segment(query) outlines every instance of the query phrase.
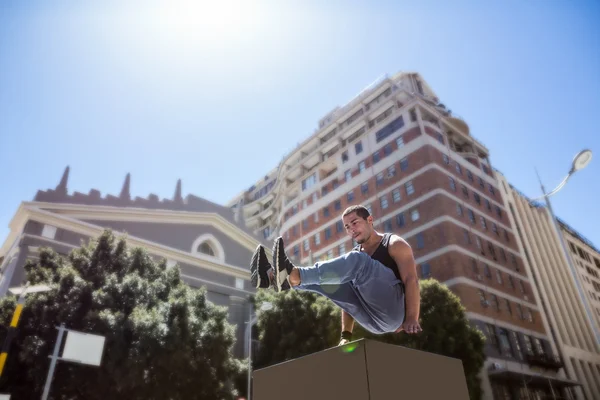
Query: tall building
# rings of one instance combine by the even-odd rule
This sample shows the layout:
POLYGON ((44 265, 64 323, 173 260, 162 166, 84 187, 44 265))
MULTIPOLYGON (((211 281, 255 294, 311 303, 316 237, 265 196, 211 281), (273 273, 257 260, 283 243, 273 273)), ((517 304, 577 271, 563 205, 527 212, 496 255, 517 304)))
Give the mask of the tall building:
POLYGON ((524 252, 529 269, 535 283, 535 290, 545 311, 552 335, 563 361, 567 377, 582 384, 575 391, 576 399, 600 399, 600 345, 597 338, 598 324, 600 317, 600 252, 587 240, 564 222, 559 221, 560 233, 563 237, 567 252, 564 251, 556 225, 546 207, 529 199, 508 183, 505 177, 498 173, 505 193, 505 204, 510 212, 509 217, 517 228, 517 238, 524 252))
POLYGON ((348 205, 361 204, 367 206, 374 217, 376 230, 397 232, 412 246, 421 277, 433 277, 444 283, 459 296, 468 311, 468 318, 487 335, 486 353, 488 357, 481 374, 486 399, 529 398, 529 394, 550 395, 554 392, 566 397, 565 387, 574 384, 564 378, 561 361, 555 357, 557 353, 525 267, 494 171, 490 163, 488 149, 472 135, 466 122, 448 110, 421 76, 415 73, 401 73, 375 82, 344 106, 336 108, 319 121, 317 130, 283 159, 279 165, 258 182, 231 200, 228 206, 242 213, 248 226, 270 241, 279 234, 284 238, 288 254, 301 263, 337 256, 350 250, 354 244, 346 235, 339 216, 348 205))
POLYGON ((178 264, 183 280, 192 287, 206 287, 208 300, 215 304, 229 307, 229 322, 237 326, 237 339, 234 355, 242 359, 246 353, 244 338, 245 323, 249 318, 248 296, 255 292, 250 283, 248 266, 253 252, 259 243, 265 244, 261 238, 254 235, 230 209, 193 195, 182 196, 181 180, 178 182, 172 199, 159 199, 154 193, 146 198, 132 198, 130 194, 130 177, 128 173, 119 196, 109 195, 102 197, 98 190, 93 189, 87 194, 75 192, 71 194, 67 191, 69 170, 68 166, 59 184, 52 190, 38 191, 33 200, 21 202, 10 224, 10 232, 0 250, 0 296, 5 296, 9 288, 23 285, 25 277, 24 265, 28 259, 35 260, 41 247, 50 247, 60 254, 66 255, 73 249, 100 235, 108 227, 116 233, 126 233, 128 246, 145 248, 156 261, 166 259, 168 267, 178 264))

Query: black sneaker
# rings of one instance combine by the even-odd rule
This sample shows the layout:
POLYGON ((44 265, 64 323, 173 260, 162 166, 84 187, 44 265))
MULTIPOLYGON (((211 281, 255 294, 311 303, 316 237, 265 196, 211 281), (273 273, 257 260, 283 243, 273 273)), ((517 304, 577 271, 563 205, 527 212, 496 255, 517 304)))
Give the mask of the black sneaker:
POLYGON ((251 260, 251 264, 250 268, 251 272, 251 283, 253 287, 257 288, 269 288, 271 284, 268 274, 269 269, 271 269, 271 266, 266 255, 264 247, 259 244, 255 251, 251 260))
POLYGON ((275 289, 278 292, 289 289, 291 285, 289 283, 288 278, 294 266, 285 254, 284 245, 282 237, 278 237, 274 243, 273 252, 273 268, 275 273, 275 277, 274 281, 275 289))

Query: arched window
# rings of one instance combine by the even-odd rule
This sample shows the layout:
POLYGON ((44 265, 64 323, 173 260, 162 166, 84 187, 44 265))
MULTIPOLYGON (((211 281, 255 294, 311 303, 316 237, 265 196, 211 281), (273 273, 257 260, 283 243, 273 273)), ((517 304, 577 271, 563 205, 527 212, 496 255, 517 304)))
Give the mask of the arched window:
POLYGON ((213 249, 210 244, 206 241, 204 242, 203 242, 199 245, 197 250, 198 252, 206 254, 210 256, 215 256, 215 253, 213 249))
POLYGON ((225 260, 225 255, 224 250, 221 244, 213 235, 209 234, 203 234, 196 239, 192 245, 191 253, 203 257, 213 257, 217 259, 222 262, 226 261, 225 260))

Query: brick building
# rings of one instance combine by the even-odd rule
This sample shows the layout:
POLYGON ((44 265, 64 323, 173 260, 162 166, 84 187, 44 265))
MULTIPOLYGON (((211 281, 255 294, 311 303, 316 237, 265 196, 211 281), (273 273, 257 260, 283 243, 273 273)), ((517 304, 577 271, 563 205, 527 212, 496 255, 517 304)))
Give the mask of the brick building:
POLYGON ((468 318, 487 335, 486 352, 488 359, 481 373, 486 399, 526 398, 527 393, 549 394, 554 390, 566 395, 562 388, 573 383, 565 379, 560 360, 555 360, 556 348, 549 336, 547 324, 534 292, 494 171, 490 163, 488 149, 471 134, 467 123, 445 107, 418 73, 401 73, 375 82, 344 106, 336 108, 319 121, 317 130, 283 159, 280 164, 263 178, 231 200, 228 206, 241 211, 249 227, 267 239, 283 236, 288 254, 299 263, 338 256, 355 246, 344 231, 339 215, 348 205, 363 204, 371 210, 378 230, 395 232, 407 240, 413 248, 421 277, 433 277, 444 283, 459 296, 468 311, 468 318), (525 357, 529 353, 548 355, 547 359, 525 357), (517 367, 504 368, 508 359, 517 367))
POLYGON ((103 197, 98 190, 92 189, 89 193, 67 192, 69 170, 68 166, 60 182, 54 189, 38 191, 33 200, 21 203, 10 224, 10 232, 0 250, 0 296, 4 296, 10 287, 21 286, 24 282, 25 273, 23 267, 27 259, 36 260, 40 247, 50 247, 60 254, 67 255, 70 251, 102 233, 105 228, 110 228, 117 234, 126 233, 129 247, 144 247, 155 260, 166 259, 168 266, 179 265, 182 279, 192 287, 206 287, 208 300, 215 304, 229 307, 229 321, 237 326, 237 339, 234 355, 242 359, 246 353, 244 337, 245 323, 249 318, 248 296, 255 292, 250 283, 248 267, 253 251, 259 243, 265 244, 262 238, 255 236, 230 209, 193 195, 182 196, 181 182, 177 183, 173 199, 160 199, 152 193, 148 198, 132 198, 130 194, 130 177, 128 173, 119 196, 107 195, 103 197))

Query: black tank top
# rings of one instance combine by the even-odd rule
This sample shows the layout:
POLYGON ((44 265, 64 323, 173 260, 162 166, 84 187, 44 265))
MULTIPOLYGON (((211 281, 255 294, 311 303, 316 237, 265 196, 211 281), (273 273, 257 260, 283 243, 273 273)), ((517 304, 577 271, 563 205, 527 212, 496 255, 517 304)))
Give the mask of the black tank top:
MULTIPOLYGON (((370 257, 380 262, 385 266, 391 269, 394 273, 397 279, 401 281, 400 274, 396 263, 389 253, 388 248, 392 233, 385 233, 379 245, 370 257)), ((361 246, 360 244, 355 247, 355 250, 361 251, 361 246)))

